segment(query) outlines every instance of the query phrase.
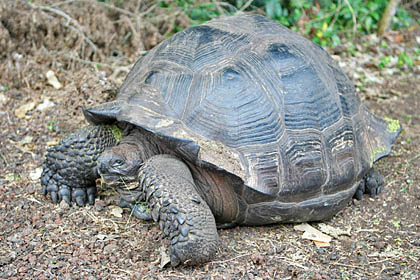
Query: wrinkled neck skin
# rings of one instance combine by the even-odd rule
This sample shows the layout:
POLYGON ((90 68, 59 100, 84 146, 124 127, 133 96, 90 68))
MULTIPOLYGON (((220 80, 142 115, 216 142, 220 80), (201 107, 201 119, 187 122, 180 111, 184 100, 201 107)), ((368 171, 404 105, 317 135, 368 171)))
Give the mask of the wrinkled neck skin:
POLYGON ((161 150, 155 142, 151 134, 134 127, 125 130, 123 137, 118 145, 106 149, 98 160, 98 171, 104 182, 117 188, 120 193, 122 198, 130 202, 134 202, 139 199, 138 182, 138 172, 144 161, 153 156, 162 153, 161 150))

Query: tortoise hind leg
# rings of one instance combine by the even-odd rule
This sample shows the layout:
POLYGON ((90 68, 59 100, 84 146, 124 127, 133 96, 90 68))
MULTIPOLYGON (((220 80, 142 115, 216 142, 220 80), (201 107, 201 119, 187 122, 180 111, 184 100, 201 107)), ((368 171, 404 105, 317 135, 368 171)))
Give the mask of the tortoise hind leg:
POLYGON ((379 194, 381 193, 382 189, 383 181, 383 177, 376 171, 372 167, 361 181, 358 187, 354 196, 355 199, 361 200, 363 196, 364 192, 370 195, 370 197, 374 197, 379 194))
POLYGON ((119 136, 116 126, 89 125, 82 128, 64 138, 56 145, 48 149, 41 178, 42 192, 44 196, 49 193, 53 202, 57 203, 64 199, 70 206, 71 201, 75 201, 80 206, 85 205, 86 201, 93 205, 96 194, 96 190, 95 181, 99 176, 96 170, 96 161, 105 148, 116 144, 119 136))
MULTIPOLYGON (((207 204, 196 191, 193 179, 190 171, 186 164, 173 156, 167 155, 156 155, 145 161, 139 172, 139 185, 138 189, 130 189, 131 192, 140 192, 141 196, 135 195, 139 200, 148 202, 149 207, 153 220, 158 223, 164 234, 170 238, 170 246, 169 253, 172 267, 182 263, 189 264, 195 264, 207 262, 215 255, 218 245, 218 236, 214 217, 210 209, 207 204)), ((124 191, 121 191, 123 198, 124 191)))

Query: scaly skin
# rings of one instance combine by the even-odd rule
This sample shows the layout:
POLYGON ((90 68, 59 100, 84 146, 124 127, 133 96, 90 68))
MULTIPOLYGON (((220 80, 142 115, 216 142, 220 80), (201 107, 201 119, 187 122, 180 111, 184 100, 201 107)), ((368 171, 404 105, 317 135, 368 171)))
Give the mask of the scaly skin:
POLYGON ((75 202, 80 206, 84 206, 88 200, 89 204, 93 204, 97 192, 95 184, 95 180, 99 177, 96 167, 98 158, 102 154, 106 147, 114 146, 119 141, 118 129, 116 126, 94 125, 90 125, 80 129, 64 138, 56 145, 48 149, 41 178, 42 191, 44 195, 50 194, 51 198, 54 203, 58 203, 62 200, 66 201, 70 206, 71 201, 75 202))
POLYGON ((139 172, 139 183, 137 188, 130 187, 129 189, 125 189, 123 185, 119 187, 121 196, 123 200, 133 203, 133 199, 138 200, 135 202, 147 202, 149 206, 152 219, 158 224, 163 232, 170 240, 170 248, 169 252, 172 266, 176 266, 181 263, 190 264, 196 264, 206 262, 212 259, 217 250, 219 240, 217 232, 215 220, 210 209, 204 200, 200 197, 195 188, 193 179, 190 171, 186 164, 175 157, 170 155, 156 155, 145 161, 139 172))
POLYGON ((383 177, 375 170, 373 168, 368 171, 368 172, 361 181, 358 187, 354 196, 355 199, 359 200, 363 199, 362 198, 365 193, 370 195, 370 197, 375 197, 375 196, 380 194, 382 190, 383 181, 383 177))

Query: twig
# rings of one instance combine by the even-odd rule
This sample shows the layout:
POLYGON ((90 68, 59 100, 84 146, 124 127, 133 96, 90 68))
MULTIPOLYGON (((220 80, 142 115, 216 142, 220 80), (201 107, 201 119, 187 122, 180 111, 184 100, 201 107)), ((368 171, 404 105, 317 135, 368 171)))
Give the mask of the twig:
POLYGON ((331 263, 331 265, 338 266, 348 267, 353 268, 358 268, 364 270, 365 270, 365 268, 361 266, 351 265, 339 263, 331 263))
POLYGON ((386 258, 388 259, 377 260, 379 261, 368 262, 368 265, 380 263, 392 260, 392 258, 386 258))
POLYGON ((100 5, 112 10, 116 11, 129 16, 132 17, 144 16, 144 15, 149 13, 155 9, 158 5, 159 4, 154 4, 150 6, 147 10, 141 13, 134 13, 124 9, 120 8, 108 3, 96 1, 82 0, 69 0, 67 1, 59 2, 51 5, 51 7, 56 7, 73 3, 86 3, 96 5, 100 5))
POLYGON ((56 9, 46 6, 39 6, 34 4, 30 2, 26 2, 31 8, 51 12, 60 16, 64 18, 69 22, 73 24, 76 28, 72 28, 68 23, 64 23, 66 27, 67 26, 73 30, 81 36, 92 48, 96 53, 98 50, 97 46, 84 34, 82 26, 78 23, 78 21, 74 19, 61 10, 56 9))
POLYGON ((67 0, 69 1, 65 1, 57 3, 51 5, 51 7, 57 7, 63 5, 79 2, 80 3, 85 3, 101 5, 113 10, 117 11, 124 14, 131 16, 135 16, 135 14, 126 10, 119 8, 107 3, 103 2, 94 1, 80 0, 67 0))
POLYGON ((247 8, 248 8, 253 1, 254 0, 248 0, 240 9, 239 11, 242 12, 247 8))
POLYGON ((66 54, 59 54, 66 58, 74 60, 85 64, 94 66, 96 68, 97 66, 106 67, 113 69, 115 68, 111 65, 103 63, 91 61, 86 60, 79 58, 66 54))
POLYGON ((286 261, 288 264, 296 266, 303 269, 308 270, 309 268, 293 261, 285 257, 276 257, 278 258, 286 261))
POLYGON ((348 0, 344 0, 344 1, 347 5, 348 6, 350 11, 352 15, 353 25, 353 33, 357 32, 356 31, 357 25, 356 27, 357 23, 357 22, 355 14, 353 9, 351 5, 348 0))
POLYGON ((410 1, 402 5, 403 8, 406 9, 410 8, 420 3, 420 0, 413 0, 415 1, 410 1))
POLYGON ((420 158, 420 153, 407 161, 412 162, 417 159, 420 158))
POLYGON ((240 258, 250 255, 251 255, 251 253, 247 253, 245 254, 244 254, 234 257, 230 259, 219 261, 215 261, 209 262, 212 264, 217 264, 229 262, 234 260, 240 258))
POLYGON ((37 203, 41 205, 42 205, 44 204, 32 197, 27 197, 25 198, 33 202, 37 203))

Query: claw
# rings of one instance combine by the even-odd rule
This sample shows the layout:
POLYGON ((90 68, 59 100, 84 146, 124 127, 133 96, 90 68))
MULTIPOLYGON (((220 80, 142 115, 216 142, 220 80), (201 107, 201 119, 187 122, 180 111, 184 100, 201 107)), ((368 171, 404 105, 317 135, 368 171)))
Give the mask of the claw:
POLYGON ((71 193, 70 189, 62 187, 59 191, 58 193, 60 200, 64 200, 68 205, 71 205, 70 201, 71 193))
POLYGON ((95 186, 91 187, 88 187, 86 193, 87 191, 88 201, 91 206, 92 205, 94 204, 97 191, 95 186))
POLYGON ((84 197, 78 196, 76 197, 75 198, 76 202, 78 205, 79 206, 85 206, 85 201, 84 197))
POLYGON ((72 195, 73 201, 77 201, 75 202, 80 206, 85 206, 86 202, 86 189, 77 188, 79 189, 73 189, 72 195))
POLYGON ((57 193, 58 192, 52 191, 51 190, 50 195, 52 200, 54 204, 58 203, 59 199, 57 193))
POLYGON ((63 195, 62 198, 70 207, 71 205, 70 198, 71 197, 67 195, 63 195))
POLYGON ((363 192, 361 190, 357 190, 354 196, 357 200, 361 200, 363 196, 363 192))
POLYGON ((152 216, 149 208, 148 210, 144 205, 135 204, 137 205, 132 206, 131 211, 132 209, 132 214, 137 218, 141 219, 145 221, 150 221, 152 220, 152 216))
POLYGON ((94 205, 95 199, 95 195, 91 194, 89 194, 88 197, 88 201, 90 205, 94 205))
POLYGON ((64 197, 65 196, 70 196, 71 194, 70 189, 62 187, 59 192, 58 192, 60 196, 64 197))
POLYGON ((42 193, 45 197, 47 195, 48 191, 47 192, 47 188, 44 184, 42 187, 42 193))

